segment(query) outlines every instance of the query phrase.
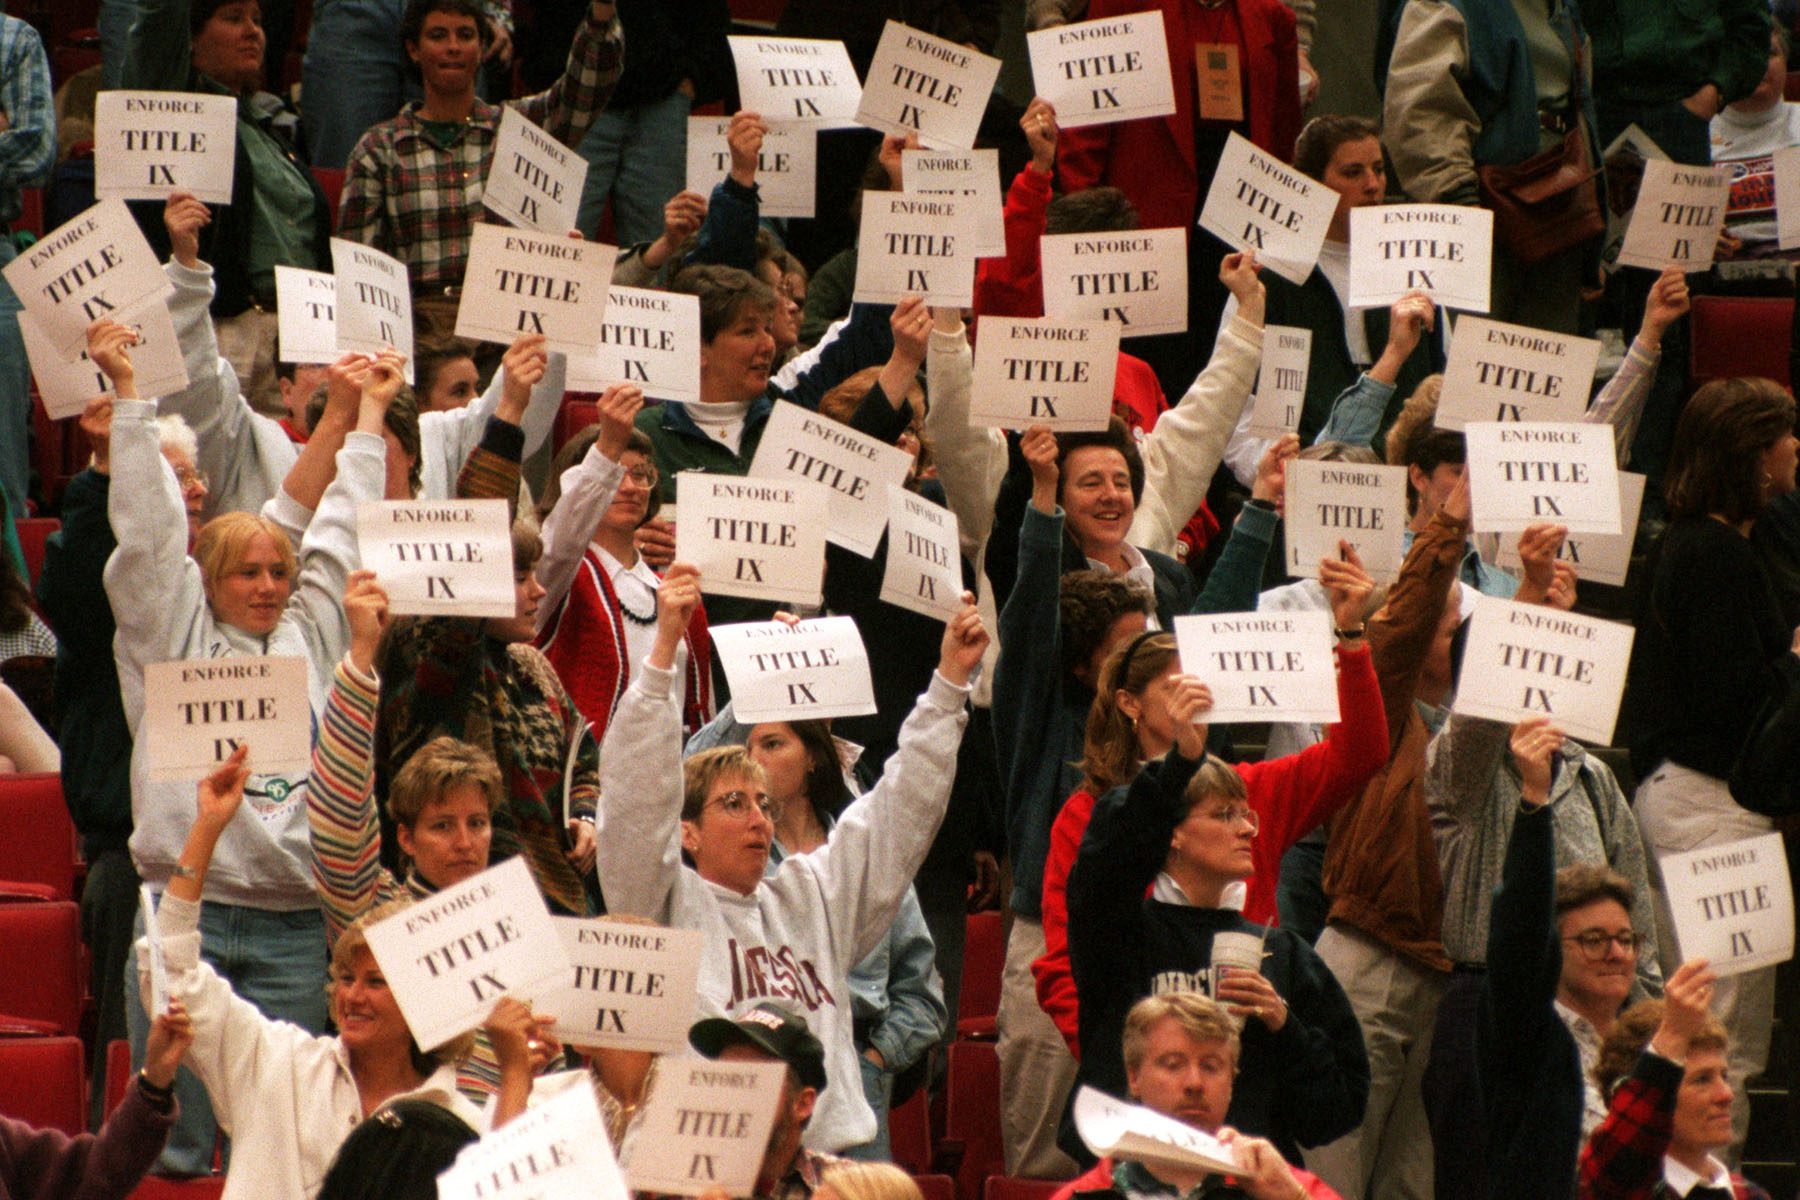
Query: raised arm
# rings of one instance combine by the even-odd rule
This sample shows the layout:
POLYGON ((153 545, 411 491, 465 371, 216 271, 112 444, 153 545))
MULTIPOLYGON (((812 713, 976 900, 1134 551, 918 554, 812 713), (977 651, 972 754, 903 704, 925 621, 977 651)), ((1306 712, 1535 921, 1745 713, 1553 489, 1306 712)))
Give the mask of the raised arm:
POLYGON ((1367 633, 1388 726, 1390 753, 1404 732, 1408 707, 1413 704, 1419 676, 1437 632, 1462 560, 1469 523, 1469 494, 1467 476, 1463 477, 1409 551, 1385 603, 1368 621, 1367 633))
POLYGON ((756 181, 760 152, 769 127, 757 113, 745 110, 733 114, 726 134, 731 163, 727 176, 715 185, 688 262, 728 265, 752 272, 756 264, 756 236, 761 206, 756 181))
POLYGON ((544 550, 537 568, 537 578, 547 592, 537 610, 536 632, 540 637, 561 611, 596 528, 623 482, 624 474, 620 460, 644 399, 641 390, 631 385, 615 385, 607 389, 598 403, 600 432, 594 444, 580 462, 562 473, 560 498, 543 520, 541 534, 544 550))
POLYGON ((1512 728, 1509 745, 1521 775, 1521 811, 1513 824, 1499 888, 1493 899, 1488 940, 1486 985, 1493 999, 1492 1012, 1500 1047, 1523 1044, 1523 1037, 1542 1037, 1544 1020, 1556 1021, 1552 1007, 1560 977, 1561 957, 1554 911, 1555 887, 1554 818, 1548 807, 1553 774, 1564 737, 1546 718, 1529 718, 1512 728))
POLYGON ((1434 304, 1425 293, 1412 290, 1391 305, 1388 340, 1378 360, 1335 399, 1326 421, 1313 441, 1315 445, 1337 440, 1353 446, 1371 446, 1380 431, 1381 421, 1393 396, 1399 374, 1424 335, 1435 328, 1436 312, 1434 304))
POLYGON ((995 669, 992 708, 999 778, 1006 793, 1006 821, 1010 827, 1027 799, 1019 780, 1036 770, 1036 761, 1049 750, 1045 742, 1059 696, 1060 656, 1060 592, 1063 515, 1056 503, 1058 470, 1054 435, 1040 425, 1027 431, 1021 445, 1033 472, 1034 490, 1020 529, 1018 571, 1014 585, 1000 616, 1001 650, 995 669))
POLYGON ((489 417, 498 416, 519 427, 522 434, 521 458, 528 458, 541 449, 551 434, 566 386, 567 358, 559 352, 544 352, 542 335, 530 334, 517 337, 504 355, 501 370, 497 371, 482 394, 462 409, 421 413, 419 419, 421 451, 421 499, 454 499, 458 473, 487 433, 489 417), (540 367, 530 372, 530 381, 521 392, 517 375, 525 362, 518 356, 534 346, 540 367))
POLYGON ((684 794, 682 767, 682 713, 672 693, 677 651, 701 596, 699 574, 687 563, 672 564, 660 585, 657 633, 651 652, 636 671, 608 726, 600 751, 600 790, 605 834, 597 849, 597 865, 610 911, 667 921, 682 867, 679 824, 684 794))
POLYGON ((1253 253, 1233 253, 1225 257, 1219 276, 1238 301, 1238 313, 1219 336, 1210 359, 1180 402, 1160 417, 1142 445, 1146 484, 1128 538, 1131 545, 1173 555, 1176 538, 1203 500, 1227 444, 1251 392, 1262 349, 1265 289, 1257 276, 1259 268, 1253 253))
POLYGON ((572 147, 577 146, 594 118, 604 107, 623 70, 623 36, 612 0, 591 0, 585 19, 575 32, 564 72, 546 91, 512 102, 528 119, 539 125, 551 136, 572 147))
POLYGON ((976 563, 993 527, 995 501, 1008 464, 1004 437, 999 430, 974 426, 969 421, 972 390, 972 355, 960 313, 951 307, 933 310, 934 327, 929 340, 926 362, 927 391, 930 401, 924 421, 924 433, 931 443, 948 506, 957 517, 963 554, 976 563))
POLYGON ((1058 129, 1053 106, 1041 98, 1033 98, 1019 122, 1032 156, 1009 186, 1003 207, 1004 257, 979 259, 973 306, 976 313, 1026 317, 1042 316, 1043 311, 1040 242, 1044 233, 1047 209, 1052 197, 1058 129))
POLYGON ((1616 455, 1621 466, 1626 463, 1660 357, 1662 339, 1669 326, 1689 310, 1690 303, 1685 274, 1673 266, 1664 271, 1648 294, 1643 320, 1623 362, 1584 414, 1583 421, 1609 424, 1613 427, 1616 455))

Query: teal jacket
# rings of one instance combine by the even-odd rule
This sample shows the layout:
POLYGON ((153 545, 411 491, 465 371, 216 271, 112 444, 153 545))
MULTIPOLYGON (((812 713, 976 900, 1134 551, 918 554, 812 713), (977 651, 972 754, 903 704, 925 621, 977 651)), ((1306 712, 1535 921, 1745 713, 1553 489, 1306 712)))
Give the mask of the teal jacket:
POLYGON ((1582 8, 1592 37, 1596 88, 1613 102, 1646 106, 1677 102, 1709 82, 1718 86, 1724 104, 1751 94, 1766 70, 1771 29, 1767 0, 1583 0, 1582 8))

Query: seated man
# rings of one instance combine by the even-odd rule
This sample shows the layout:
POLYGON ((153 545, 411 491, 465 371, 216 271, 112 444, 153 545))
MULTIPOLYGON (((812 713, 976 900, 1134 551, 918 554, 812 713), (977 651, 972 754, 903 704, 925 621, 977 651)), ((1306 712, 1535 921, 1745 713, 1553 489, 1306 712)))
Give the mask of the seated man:
POLYGON ((1244 1173, 1236 1176, 1185 1174, 1161 1165, 1106 1159, 1056 1192, 1052 1200, 1125 1200, 1158 1200, 1199 1194, 1210 1200, 1338 1200, 1339 1194, 1310 1173, 1290 1166, 1269 1141, 1240 1135, 1223 1123, 1231 1102, 1240 1048, 1237 1022, 1222 1005, 1197 992, 1175 992, 1143 998, 1128 1011, 1121 1043, 1130 1096, 1144 1106, 1227 1142, 1244 1173))
MULTIPOLYGON (((691 565, 676 563, 659 588, 657 638, 608 725, 600 756, 604 836, 598 845, 598 867, 611 913, 646 917, 679 928, 706 931, 696 1005, 704 1015, 739 1016, 769 997, 802 1006, 820 1030, 835 1079, 859 1079, 847 974, 885 936, 945 814, 964 726, 970 677, 988 641, 970 596, 945 628, 936 673, 900 732, 898 750, 873 788, 843 811, 825 846, 788 857, 767 874, 776 813, 762 768, 740 747, 717 747, 682 762, 682 711, 671 691, 676 653, 700 597, 700 579, 691 565)), ((877 1123, 859 1087, 844 1086, 828 1093, 805 1140, 814 1150, 835 1151, 871 1140, 877 1123)))
POLYGON ((784 1062, 789 1069, 756 1183, 755 1196, 792 1200, 809 1200, 819 1188, 824 1170, 846 1160, 805 1149, 802 1139, 821 1094, 828 1087, 824 1048, 802 1017, 765 1001, 735 1019, 713 1017, 694 1023, 689 1034, 690 1045, 705 1057, 723 1061, 784 1062))

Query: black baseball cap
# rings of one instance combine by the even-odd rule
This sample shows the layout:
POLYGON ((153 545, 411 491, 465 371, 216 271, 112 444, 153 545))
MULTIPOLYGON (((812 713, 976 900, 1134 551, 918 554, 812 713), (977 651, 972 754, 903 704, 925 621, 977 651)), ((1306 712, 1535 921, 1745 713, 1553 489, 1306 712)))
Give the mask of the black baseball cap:
POLYGON ((810 1030, 805 1019, 774 1004, 764 1002, 735 1018, 716 1017, 701 1020, 692 1026, 689 1033, 690 1044, 705 1057, 716 1058, 730 1045, 749 1045, 769 1053, 792 1068, 803 1085, 822 1091, 827 1087, 823 1045, 810 1030))

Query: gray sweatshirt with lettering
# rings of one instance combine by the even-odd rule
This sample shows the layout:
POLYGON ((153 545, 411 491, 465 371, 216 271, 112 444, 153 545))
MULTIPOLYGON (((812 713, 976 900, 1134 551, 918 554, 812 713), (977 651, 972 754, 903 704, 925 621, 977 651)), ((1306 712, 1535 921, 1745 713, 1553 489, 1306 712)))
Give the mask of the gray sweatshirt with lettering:
MULTIPOLYGON (((114 649, 125 716, 135 738, 131 762, 133 832, 128 847, 143 880, 161 886, 171 875, 197 811, 195 781, 151 781, 148 774, 149 739, 137 735, 145 712, 145 668, 154 663, 185 659, 227 659, 234 656, 297 656, 307 660, 311 727, 322 708, 336 664, 348 647, 348 627, 341 603, 347 575, 359 565, 355 525, 358 504, 381 498, 385 477, 385 442, 376 434, 350 433, 337 457, 337 472, 298 548, 298 572, 285 610, 272 634, 257 638, 215 619, 205 596, 200 568, 188 555, 185 510, 173 471, 159 452, 156 403, 119 400, 112 423, 109 517, 118 544, 104 570, 104 584, 117 621, 114 649)), ((302 911, 318 905, 310 870, 305 768, 290 775, 252 775, 246 787, 245 802, 221 837, 206 882, 206 899, 278 911, 302 911)))
POLYGON ((601 748, 602 817, 597 866, 610 909, 705 932, 694 1018, 737 1015, 768 999, 803 1017, 823 1044, 828 1082, 805 1134, 807 1148, 827 1153, 868 1142, 876 1132, 875 1116, 865 1101, 854 1038, 849 971, 883 940, 943 818, 952 785, 970 690, 935 674, 900 731, 899 747, 876 786, 845 810, 823 848, 786 858, 747 896, 704 880, 681 860, 680 815, 683 797, 681 712, 671 693, 672 673, 644 664, 616 711, 601 748))

